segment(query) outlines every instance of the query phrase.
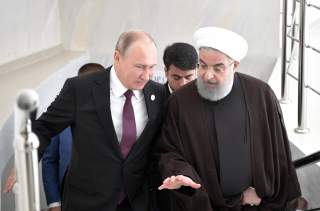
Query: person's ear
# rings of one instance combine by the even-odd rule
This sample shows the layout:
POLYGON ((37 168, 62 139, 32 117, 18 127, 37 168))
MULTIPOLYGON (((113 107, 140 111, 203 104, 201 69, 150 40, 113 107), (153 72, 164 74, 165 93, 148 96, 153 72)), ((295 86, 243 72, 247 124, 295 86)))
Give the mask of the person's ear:
POLYGON ((114 63, 119 63, 119 62, 121 55, 119 51, 117 50, 115 50, 114 55, 114 63))
POLYGON ((233 72, 235 72, 238 67, 239 67, 240 63, 241 62, 235 61, 234 60, 234 65, 233 72))

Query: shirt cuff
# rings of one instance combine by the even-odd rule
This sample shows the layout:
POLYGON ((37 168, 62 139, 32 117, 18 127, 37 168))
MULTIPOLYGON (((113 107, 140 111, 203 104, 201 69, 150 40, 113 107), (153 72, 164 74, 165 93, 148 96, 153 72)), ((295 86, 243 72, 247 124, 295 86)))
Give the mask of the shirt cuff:
POLYGON ((48 208, 59 207, 61 206, 61 202, 53 202, 55 203, 50 203, 48 206, 48 208))

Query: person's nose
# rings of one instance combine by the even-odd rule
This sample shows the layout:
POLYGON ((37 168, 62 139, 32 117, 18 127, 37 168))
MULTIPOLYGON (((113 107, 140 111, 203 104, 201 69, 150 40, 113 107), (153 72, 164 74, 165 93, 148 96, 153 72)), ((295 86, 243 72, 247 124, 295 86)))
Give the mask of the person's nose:
POLYGON ((179 86, 182 86, 186 84, 187 82, 188 81, 184 78, 183 77, 180 81, 179 86))
POLYGON ((206 71, 203 76, 204 79, 207 80, 211 80, 215 78, 216 76, 214 75, 216 74, 211 71, 206 71))
POLYGON ((151 73, 150 69, 146 69, 146 70, 142 72, 141 79, 145 81, 148 81, 150 78, 151 73))

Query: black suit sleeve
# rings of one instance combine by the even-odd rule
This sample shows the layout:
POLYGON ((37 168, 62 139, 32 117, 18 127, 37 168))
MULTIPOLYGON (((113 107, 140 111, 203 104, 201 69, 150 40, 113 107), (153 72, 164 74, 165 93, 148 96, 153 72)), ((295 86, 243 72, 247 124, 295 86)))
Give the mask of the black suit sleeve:
POLYGON ((45 149, 48 145, 51 138, 59 133, 65 128, 71 125, 73 121, 76 110, 75 101, 75 93, 73 85, 73 79, 68 79, 65 83, 62 89, 59 94, 44 113, 37 120, 33 122, 33 130, 39 138, 40 144, 38 152, 39 156, 39 159, 41 159, 45 149))

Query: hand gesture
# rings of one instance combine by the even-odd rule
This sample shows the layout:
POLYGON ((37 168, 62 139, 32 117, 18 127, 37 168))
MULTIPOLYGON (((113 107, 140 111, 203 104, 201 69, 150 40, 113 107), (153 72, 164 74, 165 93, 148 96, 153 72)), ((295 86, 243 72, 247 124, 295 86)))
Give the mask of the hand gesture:
POLYGON ((201 184, 196 183, 191 179, 188 177, 181 175, 177 175, 179 176, 173 176, 169 177, 164 180, 162 185, 158 188, 159 190, 166 189, 178 189, 182 186, 188 186, 195 189, 199 189, 201 186, 201 184))

